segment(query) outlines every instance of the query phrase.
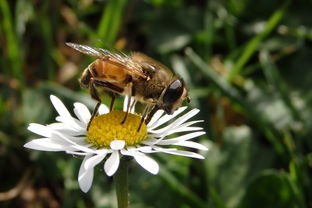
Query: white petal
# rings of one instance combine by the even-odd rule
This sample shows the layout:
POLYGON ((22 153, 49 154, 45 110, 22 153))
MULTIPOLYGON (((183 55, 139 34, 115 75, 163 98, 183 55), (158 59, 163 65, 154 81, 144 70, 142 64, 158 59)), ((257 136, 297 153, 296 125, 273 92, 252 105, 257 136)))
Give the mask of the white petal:
POLYGON ((153 116, 151 120, 148 124, 149 125, 147 125, 149 129, 153 129, 155 122, 158 121, 159 118, 163 115, 164 111, 162 110, 158 110, 153 116))
POLYGON ((153 149, 143 149, 138 151, 140 151, 140 152, 149 154, 151 153, 155 153, 159 152, 153 149))
POLYGON ((90 153, 75 151, 66 151, 67 154, 75 155, 80 156, 85 156, 90 154, 90 153))
POLYGON ((86 125, 81 125, 81 122, 71 116, 71 115, 65 106, 60 99, 53 95, 52 96, 51 94, 50 99, 52 103, 59 115, 57 118, 58 121, 65 123, 72 126, 72 127, 76 129, 80 129, 86 125))
POLYGON ((97 151, 86 146, 75 144, 74 144, 70 146, 73 148, 74 148, 79 151, 85 152, 91 154, 95 154, 96 152, 97 151))
POLYGON ((43 151, 64 151, 64 147, 61 145, 48 138, 43 138, 41 139, 35 139, 25 144, 24 147, 31 149, 33 149, 43 151))
POLYGON ((89 121, 91 117, 91 115, 88 109, 84 104, 80 103, 76 102, 78 103, 74 103, 75 109, 74 107, 74 112, 78 119, 86 124, 88 124, 89 121))
POLYGON ((198 131, 204 129, 201 127, 182 127, 178 126, 180 127, 174 129, 174 130, 169 132, 169 134, 171 134, 183 132, 198 131))
POLYGON ((56 121, 58 121, 62 123, 68 128, 69 128, 74 131, 79 132, 85 132, 86 128, 86 124, 82 122, 75 118, 71 117, 67 117, 57 116, 56 119, 56 121))
POLYGON ((83 134, 82 131, 77 131, 77 129, 74 129, 70 126, 66 124, 62 123, 53 123, 46 126, 48 127, 63 134, 73 136, 78 136, 83 134))
POLYGON ((113 140, 110 144, 111 149, 116 150, 120 150, 124 148, 125 146, 125 141, 123 140, 113 140))
POLYGON ((166 114, 166 115, 162 117, 157 121, 156 121, 154 125, 150 126, 150 129, 152 129, 156 128, 170 120, 175 117, 182 112, 188 107, 185 106, 183 107, 181 107, 177 110, 171 115, 166 114))
POLYGON ((80 137, 85 135, 86 133, 86 128, 87 124, 85 124, 85 127, 80 129, 76 129, 71 126, 64 123, 53 123, 46 126, 52 129, 52 132, 58 132, 64 135, 71 137, 80 137))
POLYGON ((124 155, 133 156, 133 152, 136 152, 137 150, 137 148, 135 147, 127 147, 127 149, 124 149, 120 150, 120 153, 124 155))
POLYGON ((137 147, 136 150, 141 151, 148 152, 146 151, 151 151, 152 149, 152 147, 148 146, 139 146, 141 147, 137 147))
POLYGON ((130 109, 130 113, 134 114, 135 112, 135 106, 137 102, 137 100, 133 99, 132 100, 133 102, 131 104, 132 108, 130 109))
POLYGON ((188 140, 202 135, 206 133, 202 131, 198 131, 200 132, 195 132, 186 134, 175 138, 167 139, 160 140, 155 143, 155 144, 168 145, 173 145, 178 142, 188 140))
POLYGON ((114 151, 111 155, 107 160, 104 165, 104 169, 106 173, 108 176, 112 176, 117 170, 119 166, 120 159, 119 158, 119 153, 118 151, 114 151))
POLYGON ((71 144, 76 145, 77 143, 75 142, 76 138, 69 135, 63 134, 61 132, 57 131, 52 131, 50 139, 51 138, 53 138, 58 140, 59 141, 60 141, 71 144))
POLYGON ((179 146, 188 147, 197 149, 207 151, 208 149, 207 147, 199 143, 198 143, 191 141, 183 141, 176 143, 173 145, 179 146))
POLYGON ((106 105, 102 104, 101 104, 98 111, 100 115, 109 113, 109 109, 106 105))
POLYGON ((142 144, 146 145, 151 146, 157 143, 160 139, 156 139, 153 137, 149 138, 148 139, 141 142, 142 144))
POLYGON ((133 155, 135 159, 138 163, 139 164, 146 170, 155 175, 158 174, 159 170, 159 166, 157 162, 153 159, 149 157, 142 153, 137 152, 133 152, 133 155))
POLYGON ((73 137, 68 138, 76 144, 83 146, 91 146, 93 145, 86 142, 86 137, 84 136, 76 136, 74 137, 73 137))
POLYGON ((154 149, 160 152, 162 152, 170 154, 182 156, 194 158, 200 159, 204 159, 205 158, 201 155, 193 152, 180 150, 174 149, 159 148, 157 147, 158 148, 155 147, 154 149))
POLYGON ((133 156, 132 152, 136 152, 149 153, 153 153, 156 151, 154 150, 153 150, 152 146, 148 145, 150 146, 142 146, 130 148, 128 148, 129 152, 131 152, 131 156, 133 156))
POLYGON ((192 110, 188 112, 173 122, 173 124, 176 124, 173 126, 177 126, 183 123, 200 112, 200 110, 198 109, 192 109, 192 110))
POLYGON ((65 106, 59 98, 53 95, 52 96, 51 94, 50 99, 54 107, 58 113, 61 117, 72 118, 72 117, 69 112, 65 106))
MULTIPOLYGON (((123 111, 126 112, 127 111, 127 107, 129 100, 129 96, 125 96, 125 98, 123 104, 123 111)), ((130 111, 130 113, 134 113, 134 107, 135 106, 134 103, 135 102, 137 101, 133 98, 131 98, 130 108, 132 106, 133 106, 132 110, 131 108, 130 111)))
POLYGON ((202 122, 204 121, 202 120, 195 120, 197 121, 192 121, 184 123, 175 128, 174 131, 170 131, 171 134, 179 132, 191 131, 195 131, 203 129, 200 127, 188 127, 190 126, 197 123, 202 122))
MULTIPOLYGON (((123 111, 126 112, 127 111, 127 107, 129 100, 129 96, 125 96, 123 104, 123 111)), ((131 104, 130 103, 130 105, 131 105, 131 104)))
POLYGON ((125 149, 121 149, 123 150, 120 150, 120 153, 123 155, 129 156, 133 156, 132 152, 125 149))
POLYGON ((134 153, 140 152, 145 153, 153 153, 156 151, 154 150, 153 150, 151 146, 143 146, 141 147, 129 147, 126 149, 119 150, 121 151, 119 152, 123 155, 131 156, 134 157, 134 153))
POLYGON ((91 148, 83 142, 82 141, 82 139, 85 137, 72 137, 68 135, 61 134, 60 132, 54 131, 52 135, 52 138, 58 140, 58 143, 65 144, 71 148, 68 150, 78 150, 84 152, 91 153, 89 154, 96 153, 96 152, 97 151, 91 148), (78 143, 83 143, 81 145, 78 143))
POLYGON ((92 168, 89 169, 85 169, 85 162, 88 161, 89 158, 93 156, 89 155, 85 157, 80 167, 78 178, 79 185, 81 190, 86 193, 87 192, 88 192, 92 184, 94 173, 94 169, 92 168))
POLYGON ((152 132, 161 136, 165 136, 170 134, 170 132, 175 131, 173 130, 187 120, 196 115, 199 111, 198 109, 194 109, 192 110, 180 117, 170 124, 165 127, 162 128, 157 130, 151 131, 152 132))
POLYGON ((95 154, 106 154, 111 153, 114 151, 110 149, 101 148, 103 149, 99 149, 95 150, 95 154))
POLYGON ((51 135, 51 129, 48 127, 40 124, 33 123, 29 124, 29 125, 27 129, 32 132, 45 137, 50 137, 51 135))
POLYGON ((93 156, 89 158, 85 161, 84 166, 85 169, 89 169, 93 168, 105 158, 106 154, 106 153, 102 154, 101 154, 93 156))
POLYGON ((58 132, 56 132, 52 134, 51 139, 56 140, 57 140, 58 143, 64 146, 73 145, 77 145, 86 146, 87 148, 88 143, 86 143, 85 136, 79 137, 74 137, 65 135, 58 132))

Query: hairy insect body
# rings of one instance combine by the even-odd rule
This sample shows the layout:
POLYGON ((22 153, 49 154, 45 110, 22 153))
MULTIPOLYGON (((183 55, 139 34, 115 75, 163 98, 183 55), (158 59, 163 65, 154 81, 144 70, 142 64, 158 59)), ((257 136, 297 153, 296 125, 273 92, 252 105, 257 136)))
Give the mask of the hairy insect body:
MULTIPOLYGON (((101 102, 99 95, 96 89, 102 89, 109 92, 113 97, 110 109, 112 108, 116 94, 126 95, 133 98, 137 101, 147 104, 147 106, 142 117, 143 121, 147 117, 146 122, 159 109, 163 109, 166 113, 171 114, 179 107, 185 99, 189 102, 188 93, 183 80, 173 75, 171 71, 165 66, 153 59, 141 53, 136 52, 129 55, 129 56, 122 53, 114 53, 105 49, 95 48, 88 46, 71 43, 67 43, 67 45, 87 55, 88 55, 98 58, 86 68, 81 77, 80 82, 81 86, 90 90, 91 97, 98 101, 98 102, 92 115, 91 120, 95 115, 101 102), (149 108, 153 108, 151 112, 149 108)), ((127 108, 127 113, 128 113, 131 106, 129 101, 127 108)), ((125 121, 127 114, 122 122, 125 121)))
POLYGON ((159 101, 159 99, 163 93, 165 88, 169 85, 173 77, 173 75, 170 70, 158 62, 145 55, 141 53, 133 53, 131 56, 133 61, 137 62, 141 67, 142 72, 147 76, 147 79, 143 80, 142 79, 134 80, 135 92, 139 95, 144 95, 142 96, 137 96, 137 98, 140 102, 147 103, 152 103, 157 104, 159 101))

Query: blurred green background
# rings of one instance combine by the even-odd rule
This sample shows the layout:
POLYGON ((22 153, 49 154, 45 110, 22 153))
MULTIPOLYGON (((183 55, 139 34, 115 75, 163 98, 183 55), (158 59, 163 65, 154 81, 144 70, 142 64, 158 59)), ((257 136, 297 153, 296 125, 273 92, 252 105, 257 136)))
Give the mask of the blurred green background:
MULTIPOLYGON (((37 136, 25 130, 30 122, 43 123, 53 122, 56 114, 49 100, 50 93, 60 97, 71 110, 73 102, 79 101, 87 104, 91 109, 94 105, 87 91, 80 89, 78 79, 82 71, 93 59, 75 51, 65 45, 67 41, 99 47, 110 46, 126 52, 140 51, 160 61, 184 78, 190 90, 191 106, 202 110, 196 119, 206 120, 201 124, 207 134, 197 140, 209 147, 205 161, 158 154, 154 156, 161 166, 160 174, 154 177, 134 163, 130 167, 129 179, 130 203, 133 208, 163 207, 200 208, 261 208, 295 208, 312 207, 312 118, 312 13, 312 2, 308 0, 289 1, 253 0, 177 0, 173 1, 159 0, 57 0, 53 1, 35 0, 0 0, 0 207, 67 207, 116 207, 116 199, 112 179, 105 176, 102 165, 97 166, 91 191, 86 194, 79 190, 77 179, 81 158, 75 158, 63 153, 54 153, 26 150, 22 144, 37 136)), ((119 97, 119 107, 122 101, 119 97)))

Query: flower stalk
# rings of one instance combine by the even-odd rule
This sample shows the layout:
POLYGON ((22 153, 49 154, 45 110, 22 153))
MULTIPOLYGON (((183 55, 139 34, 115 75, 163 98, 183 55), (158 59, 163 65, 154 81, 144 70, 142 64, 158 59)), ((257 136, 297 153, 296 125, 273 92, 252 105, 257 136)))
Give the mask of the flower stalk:
POLYGON ((125 159, 127 158, 123 158, 120 160, 120 164, 118 169, 113 178, 115 186, 117 198, 118 208, 128 208, 128 203, 129 205, 128 198, 128 166, 129 160, 125 159))

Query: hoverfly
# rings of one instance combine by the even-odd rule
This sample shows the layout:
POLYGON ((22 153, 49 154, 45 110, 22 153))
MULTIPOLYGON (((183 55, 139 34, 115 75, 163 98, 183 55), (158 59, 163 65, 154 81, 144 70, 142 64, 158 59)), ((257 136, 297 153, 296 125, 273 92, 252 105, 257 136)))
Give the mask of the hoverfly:
POLYGON ((115 94, 125 95, 129 96, 126 115, 121 123, 126 121, 129 111, 131 108, 131 99, 146 104, 139 129, 144 120, 147 124, 157 110, 162 109, 168 114, 172 114, 176 109, 180 107, 183 101, 186 100, 189 102, 188 91, 183 80, 174 75, 168 68, 157 61, 139 52, 134 52, 129 55, 127 55, 121 52, 112 52, 106 49, 98 48, 72 43, 65 43, 70 47, 82 53, 97 58, 84 71, 80 79, 81 87, 89 89, 92 98, 96 100, 97 102, 88 126, 96 114, 101 103, 101 100, 97 89, 102 89, 111 93, 112 99, 110 109, 112 111, 115 99, 115 94))

